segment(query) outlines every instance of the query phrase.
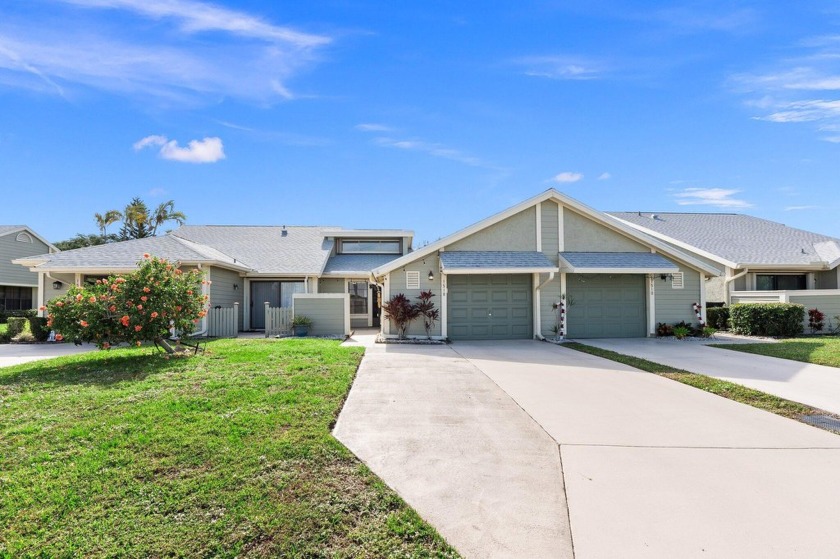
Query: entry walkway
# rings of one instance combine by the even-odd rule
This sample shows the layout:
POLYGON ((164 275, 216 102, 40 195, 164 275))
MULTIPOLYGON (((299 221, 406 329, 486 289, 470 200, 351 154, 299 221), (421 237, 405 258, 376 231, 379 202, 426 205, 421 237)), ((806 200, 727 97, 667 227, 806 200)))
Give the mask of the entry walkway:
POLYGON ((831 367, 710 347, 694 341, 681 341, 670 339, 640 338, 624 339, 605 339, 581 340, 582 343, 701 374, 733 382, 787 399, 819 408, 840 415, 840 369, 831 367))

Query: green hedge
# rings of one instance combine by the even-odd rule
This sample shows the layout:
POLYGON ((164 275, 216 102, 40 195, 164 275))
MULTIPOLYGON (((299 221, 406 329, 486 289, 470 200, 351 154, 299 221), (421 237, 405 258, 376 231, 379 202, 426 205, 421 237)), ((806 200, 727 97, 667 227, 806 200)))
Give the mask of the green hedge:
POLYGON ((34 316, 29 318, 30 330, 36 341, 43 342, 48 339, 50 330, 47 326, 47 318, 34 316))
POLYGON ((802 334, 804 330, 805 307, 801 304, 783 303, 742 303, 729 306, 730 315, 730 328, 735 334, 765 336, 778 336, 787 337, 802 334))
POLYGON ((8 317, 8 323, 7 334, 12 338, 23 332, 27 319, 23 317, 8 317))
POLYGON ((36 311, 28 309, 26 310, 4 310, 0 309, 0 324, 6 324, 9 318, 14 317, 22 317, 27 318, 36 316, 36 311))
POLYGON ((710 307, 706 309, 707 317, 707 325, 719 330, 727 330, 729 327, 730 312, 728 307, 710 307))

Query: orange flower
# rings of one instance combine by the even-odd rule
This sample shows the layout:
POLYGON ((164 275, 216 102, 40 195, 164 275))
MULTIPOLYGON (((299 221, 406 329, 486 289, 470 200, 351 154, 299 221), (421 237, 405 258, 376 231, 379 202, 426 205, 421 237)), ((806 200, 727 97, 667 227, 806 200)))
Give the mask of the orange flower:
POLYGON ((63 340, 64 339, 62 334, 56 334, 55 339, 55 340, 59 342, 63 340))
POLYGON ((142 330, 142 326, 140 325, 136 325, 134 328, 135 331, 138 332, 142 330))
POLYGON ((123 277, 118 277, 115 279, 115 283, 125 283, 126 279, 123 277))
POLYGON ((149 298, 145 296, 141 296, 141 301, 146 302, 148 299, 149 298))
POLYGON ((176 275, 181 275, 183 273, 182 270, 178 269, 176 269, 175 272, 176 275))
POLYGON ((39 307, 39 311, 44 311, 46 310, 46 306, 43 306, 43 305, 39 307))
POLYGON ((77 302, 81 302, 81 301, 83 297, 81 294, 77 294, 75 298, 77 302))
POLYGON ((198 313, 198 316, 203 318, 207 314, 205 310, 204 312, 203 310, 198 313))
POLYGON ((110 313, 111 312, 115 312, 116 311, 116 307, 115 305, 111 305, 109 308, 110 313))
POLYGON ((109 349, 111 347, 110 344, 111 343, 105 342, 102 345, 103 349, 109 349))
POLYGON ((141 342, 139 341, 137 341, 136 344, 137 347, 140 347, 141 346, 141 342))
POLYGON ((89 325, 88 321, 82 320, 78 323, 83 327, 88 327, 89 325))
POLYGON ((125 327, 128 327, 130 319, 128 315, 124 315, 120 320, 121 324, 125 327))
POLYGON ((65 304, 61 301, 57 301, 59 302, 56 302, 56 306, 59 307, 63 307, 64 305, 65 304))
POLYGON ((182 306, 176 306, 176 310, 180 312, 182 310, 182 306))
POLYGON ((146 293, 148 293, 152 290, 148 287, 144 287, 143 290, 146 293))
POLYGON ((135 307, 139 310, 142 310, 143 309, 143 305, 141 304, 139 304, 135 307))
POLYGON ((148 253, 144 253, 143 256, 144 259, 148 259, 150 258, 150 254, 148 253))
POLYGON ((150 318, 154 318, 153 319, 158 317, 158 313, 156 312, 152 312, 150 316, 152 317, 150 318))
POLYGON ((193 295, 193 291, 192 290, 188 290, 186 293, 189 295, 193 295))

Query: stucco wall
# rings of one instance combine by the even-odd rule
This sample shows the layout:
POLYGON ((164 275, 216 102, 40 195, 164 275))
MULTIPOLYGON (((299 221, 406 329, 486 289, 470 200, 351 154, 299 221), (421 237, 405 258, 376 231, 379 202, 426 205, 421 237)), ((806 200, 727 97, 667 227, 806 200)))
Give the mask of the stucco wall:
POLYGON ((450 245, 445 250, 458 251, 482 250, 509 251, 536 251, 536 207, 531 207, 450 245))
POLYGON ((671 324, 683 321, 693 324, 699 323, 692 306, 694 302, 700 303, 700 273, 681 265, 680 269, 683 273, 684 289, 673 289, 671 279, 663 281, 657 277, 653 280, 655 297, 655 319, 657 323, 661 322, 671 324))
POLYGON ((564 231, 564 251, 575 252, 649 252, 649 248, 630 238, 569 209, 564 207, 563 211, 564 231))

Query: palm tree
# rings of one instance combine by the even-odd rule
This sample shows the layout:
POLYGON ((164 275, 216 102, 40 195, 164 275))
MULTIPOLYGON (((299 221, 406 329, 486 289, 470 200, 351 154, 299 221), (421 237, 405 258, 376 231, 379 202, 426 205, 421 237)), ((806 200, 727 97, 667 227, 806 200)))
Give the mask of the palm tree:
POLYGON ((123 214, 116 210, 108 210, 104 214, 95 213, 94 216, 103 238, 107 236, 107 226, 108 226, 122 220, 123 214))
POLYGON ((150 234, 155 235, 160 225, 168 221, 175 221, 178 225, 182 225, 186 222, 187 216, 182 212, 174 210, 174 200, 170 200, 160 204, 155 210, 150 220, 152 228, 150 234))

